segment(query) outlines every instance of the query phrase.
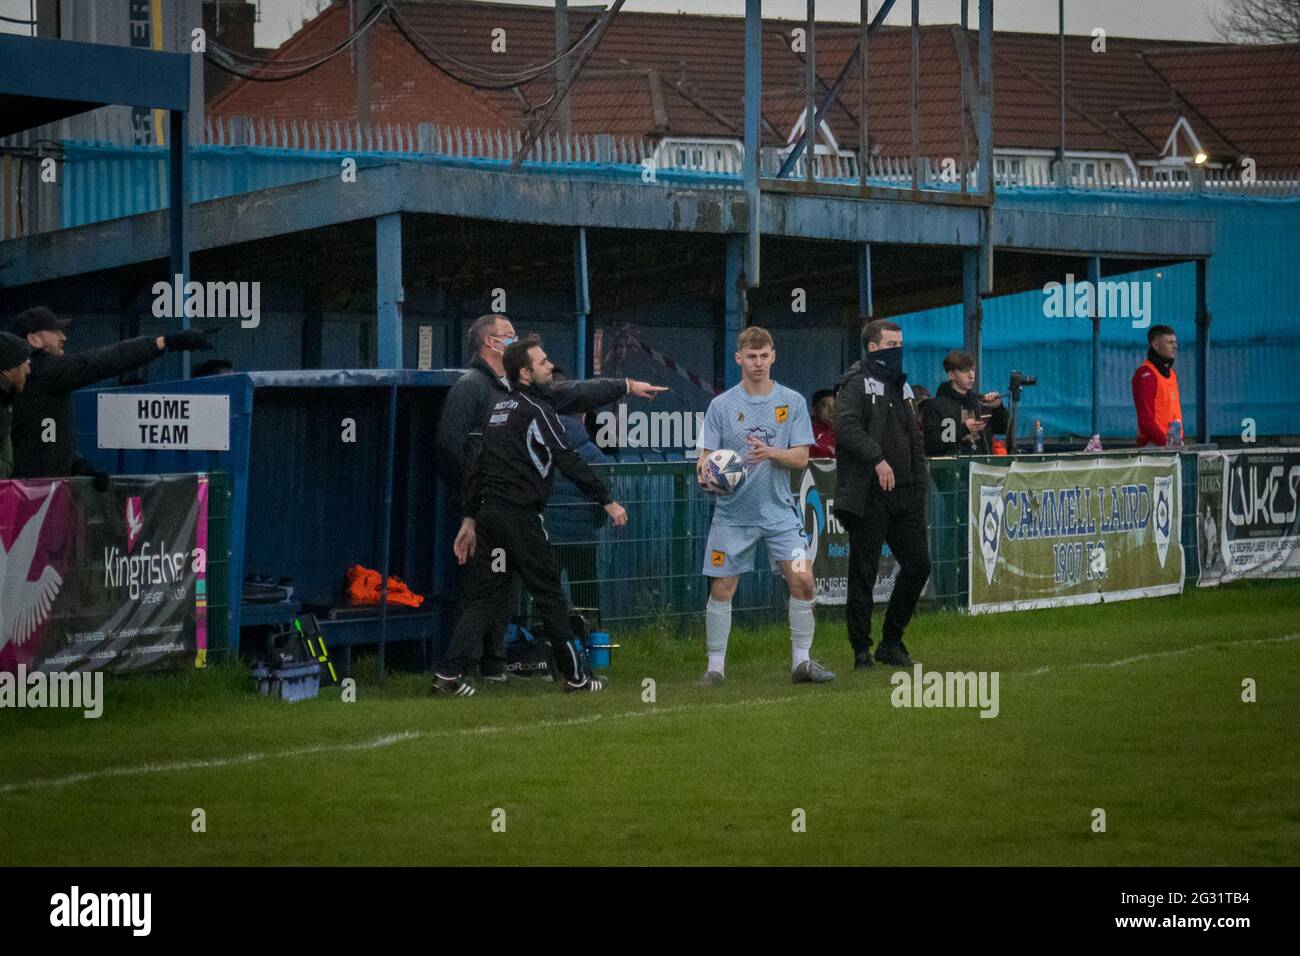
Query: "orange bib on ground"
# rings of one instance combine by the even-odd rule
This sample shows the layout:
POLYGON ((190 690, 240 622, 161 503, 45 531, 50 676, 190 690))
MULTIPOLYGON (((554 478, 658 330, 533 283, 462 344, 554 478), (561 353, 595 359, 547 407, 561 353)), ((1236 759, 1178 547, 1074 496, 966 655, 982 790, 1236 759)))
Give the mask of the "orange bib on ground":
MULTIPOLYGON (((381 576, 379 572, 359 565, 353 565, 346 572, 347 592, 350 603, 354 606, 379 604, 381 597, 381 576)), ((401 579, 390 575, 388 579, 387 600, 389 604, 399 604, 415 608, 421 607, 424 597, 413 592, 401 579)))

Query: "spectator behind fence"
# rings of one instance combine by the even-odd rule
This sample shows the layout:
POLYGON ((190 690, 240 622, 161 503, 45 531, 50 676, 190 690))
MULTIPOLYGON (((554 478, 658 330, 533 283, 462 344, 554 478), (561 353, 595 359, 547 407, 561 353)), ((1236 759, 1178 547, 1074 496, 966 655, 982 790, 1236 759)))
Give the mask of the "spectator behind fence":
POLYGON ((75 424, 72 391, 148 364, 166 351, 187 351, 211 348, 203 332, 191 329, 163 336, 143 336, 69 355, 64 353, 70 319, 58 318, 50 309, 40 306, 25 310, 14 319, 13 331, 31 346, 31 375, 23 392, 15 397, 13 404, 12 438, 15 478, 93 476, 97 490, 107 490, 109 476, 75 453, 75 424))
POLYGON ((30 372, 30 348, 25 341, 11 334, 0 332, 0 480, 9 479, 13 473, 13 451, 10 436, 11 408, 13 399, 24 387, 30 372))
POLYGON ((933 398, 926 403, 923 417, 927 456, 938 456, 968 454, 993 455, 993 433, 1006 433, 1009 423, 1009 415, 998 393, 992 390, 981 395, 975 392, 976 365, 972 355, 955 349, 942 360, 947 381, 941 384, 933 398))
MULTIPOLYGON (((600 530, 606 522, 607 516, 602 508, 580 492, 576 485, 561 473, 556 476, 546 515, 547 528, 555 545, 559 564, 568 577, 572 606, 579 609, 597 609, 601 606, 597 562, 597 542, 600 530)), ((602 451, 592 439, 585 422, 588 412, 558 416, 564 427, 566 441, 588 465, 610 463, 614 460, 602 451)), ((557 384, 570 380, 562 368, 554 367, 552 383, 557 384)))
MULTIPOLYGON (((1177 352, 1177 339, 1174 329, 1167 325, 1154 325, 1147 331, 1148 349, 1146 359, 1137 369, 1132 379, 1132 390, 1138 425, 1137 447, 1149 445, 1165 447, 1168 441, 1170 425, 1177 421, 1181 433, 1183 421, 1177 375, 1173 368, 1177 352)), ((1177 443, 1182 444, 1181 434, 1177 443)))
POLYGON ((835 394, 832 389, 821 389, 813 393, 811 401, 812 411, 812 428, 815 442, 810 449, 810 458, 836 458, 834 424, 834 410, 835 394))

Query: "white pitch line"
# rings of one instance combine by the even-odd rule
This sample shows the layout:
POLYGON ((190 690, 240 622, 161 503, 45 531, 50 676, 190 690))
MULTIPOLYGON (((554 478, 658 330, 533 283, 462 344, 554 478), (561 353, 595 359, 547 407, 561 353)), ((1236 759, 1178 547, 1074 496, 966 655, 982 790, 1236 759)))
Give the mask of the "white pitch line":
POLYGON ((1105 662, 1082 662, 1058 667, 1044 666, 1031 671, 1025 672, 1025 676, 1036 676, 1053 671, 1081 669, 1114 668, 1153 659, 1181 656, 1198 651, 1216 647, 1236 647, 1284 643, 1300 639, 1300 633, 1278 637, 1221 643, 1200 644, 1173 650, 1152 652, 1105 662))
MULTIPOLYGON (((374 750, 417 739, 435 739, 523 732, 585 725, 603 721, 667 715, 689 712, 786 703, 802 699, 799 695, 781 698, 756 698, 730 702, 696 705, 681 705, 540 721, 520 725, 486 726, 429 731, 409 731, 387 734, 365 741, 342 744, 324 744, 278 751, 248 753, 236 756, 100 769, 61 777, 40 779, 17 783, 0 784, 0 795, 22 790, 46 789, 100 779, 218 768, 250 764, 272 759, 281 759, 320 754, 374 750)), ((1026 676, 1035 676, 1054 671, 1125 666, 1147 660, 1184 655, 1213 647, 1233 647, 1275 644, 1300 640, 1300 633, 1273 638, 1201 644, 1173 650, 1147 653, 1105 662, 1083 662, 1055 668, 1045 667, 1022 673, 1026 676)))
POLYGON ((101 779, 218 768, 256 763, 260 761, 331 753, 374 750, 417 739, 432 739, 487 735, 577 726, 609 720, 665 715, 685 712, 782 703, 799 699, 792 695, 788 698, 757 698, 739 701, 699 705, 681 705, 608 714, 593 714, 569 718, 537 721, 519 725, 485 726, 428 731, 409 731, 387 734, 365 741, 343 744, 323 744, 277 751, 253 752, 235 756, 99 769, 55 778, 38 779, 19 783, 0 784, 0 795, 27 789, 45 789, 101 779))

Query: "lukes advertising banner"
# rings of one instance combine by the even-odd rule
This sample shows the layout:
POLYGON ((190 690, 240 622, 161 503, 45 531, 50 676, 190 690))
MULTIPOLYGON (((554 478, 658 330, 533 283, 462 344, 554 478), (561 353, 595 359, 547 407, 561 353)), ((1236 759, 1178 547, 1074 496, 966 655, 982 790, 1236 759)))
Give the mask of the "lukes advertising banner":
POLYGON ((1211 586, 1244 578, 1300 578, 1300 448, 1202 452, 1198 457, 1198 551, 1200 562, 1199 586, 1211 586))
POLYGON ((29 671, 126 671, 205 663, 206 652, 207 477, 200 474, 113 479, 109 491, 98 493, 89 479, 0 482, 0 671, 16 672, 20 663, 29 671))
POLYGON ((1081 604, 1177 593, 1183 588, 1184 562, 1181 544, 1181 472, 1177 455, 1067 460, 1036 463, 1013 462, 1008 468, 972 463, 969 483, 970 611, 976 613, 1081 604))

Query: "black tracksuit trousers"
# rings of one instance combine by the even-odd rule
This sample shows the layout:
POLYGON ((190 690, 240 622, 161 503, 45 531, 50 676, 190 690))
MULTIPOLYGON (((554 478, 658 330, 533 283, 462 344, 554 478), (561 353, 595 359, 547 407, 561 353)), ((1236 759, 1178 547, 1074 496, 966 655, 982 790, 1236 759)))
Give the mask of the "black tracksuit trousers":
POLYGON ((570 643, 569 609, 555 555, 545 533, 541 515, 534 510, 514 507, 492 499, 484 503, 476 517, 476 548, 464 607, 438 672, 447 676, 463 676, 478 662, 485 640, 489 640, 513 591, 512 580, 517 574, 533 598, 561 676, 578 681, 584 674, 570 643), (493 555, 500 548, 504 553, 504 570, 492 570, 493 555))
POLYGON ((882 544, 887 544, 899 565, 899 570, 887 608, 882 630, 882 645, 901 642, 904 630, 912 617, 931 570, 924 502, 909 488, 887 493, 876 490, 868 495, 862 517, 839 511, 836 515, 848 531, 850 544, 846 615, 849 639, 855 654, 865 653, 871 646, 871 622, 874 603, 873 591, 880 561, 882 544))

